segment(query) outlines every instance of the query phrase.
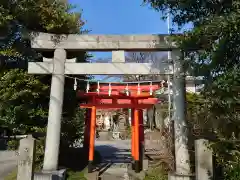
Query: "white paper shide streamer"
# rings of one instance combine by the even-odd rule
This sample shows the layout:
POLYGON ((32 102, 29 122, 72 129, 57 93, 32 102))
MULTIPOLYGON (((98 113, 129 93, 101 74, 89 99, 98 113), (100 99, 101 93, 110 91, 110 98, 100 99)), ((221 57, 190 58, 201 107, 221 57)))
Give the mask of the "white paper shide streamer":
POLYGON ((74 89, 76 92, 77 86, 77 79, 75 77, 74 82, 74 89))

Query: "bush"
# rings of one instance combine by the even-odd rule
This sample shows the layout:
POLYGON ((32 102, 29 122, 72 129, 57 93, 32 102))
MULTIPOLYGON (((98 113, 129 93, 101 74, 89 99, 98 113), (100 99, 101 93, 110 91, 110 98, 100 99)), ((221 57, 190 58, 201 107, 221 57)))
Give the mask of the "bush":
POLYGON ((224 179, 227 180, 239 180, 240 178, 240 158, 238 155, 235 159, 235 161, 230 161, 227 163, 226 164, 224 170, 224 179))
POLYGON ((67 180, 87 180, 84 176, 84 172, 82 171, 70 171, 68 172, 67 173, 67 180))
POLYGON ((63 118, 62 126, 61 131, 61 142, 64 146, 68 146, 69 147, 74 145, 74 143, 79 142, 81 143, 82 138, 83 140, 84 124, 85 110, 78 108, 77 108, 74 113, 75 113, 73 118, 69 120, 69 118, 63 118))
POLYGON ((146 176, 145 179, 146 180, 168 180, 168 176, 166 171, 165 171, 163 166, 159 165, 157 166, 156 166, 152 168, 148 171, 146 176))
MULTIPOLYGON (((59 161, 59 166, 76 171, 82 171, 88 164, 88 150, 87 150, 83 148, 62 148, 60 152, 59 161)), ((93 163, 96 165, 100 163, 102 160, 101 156, 96 150, 94 154, 94 159, 93 163)))
POLYGON ((225 167, 224 175, 224 179, 227 180, 239 180, 240 178, 240 162, 236 162, 238 163, 235 163, 232 165, 226 168, 225 167))

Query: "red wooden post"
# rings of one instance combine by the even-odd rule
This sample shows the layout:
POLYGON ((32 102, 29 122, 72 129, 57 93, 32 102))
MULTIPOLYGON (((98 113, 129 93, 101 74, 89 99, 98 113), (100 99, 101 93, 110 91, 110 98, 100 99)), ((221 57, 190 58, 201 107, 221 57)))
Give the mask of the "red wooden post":
POLYGON ((131 111, 131 151, 133 163, 132 162, 132 167, 133 171, 135 169, 134 165, 135 161, 135 151, 134 146, 135 148, 135 141, 134 143, 135 139, 135 135, 134 131, 135 133, 134 124, 134 110, 136 110, 132 108, 131 111))
POLYGON ((143 110, 141 109, 137 110, 139 111, 139 132, 140 142, 144 142, 144 130, 143 115, 143 110))
POLYGON ((91 115, 91 119, 90 132, 90 136, 89 151, 89 157, 88 172, 91 173, 93 169, 94 152, 94 150, 95 137, 96 121, 96 108, 94 105, 92 108, 91 115))
POLYGON ((140 156, 139 151, 139 113, 138 109, 134 109, 134 124, 135 122, 134 126, 135 124, 134 128, 135 132, 133 133, 135 133, 134 138, 134 142, 135 146, 134 147, 135 151, 134 155, 135 153, 135 172, 138 173, 140 172, 140 163, 139 159, 140 161, 139 157, 140 158, 139 154, 140 156))
POLYGON ((139 109, 138 113, 139 111, 139 142, 140 140, 139 144, 140 160, 140 168, 142 171, 143 160, 145 151, 144 144, 144 129, 143 114, 143 110, 141 109, 139 109))

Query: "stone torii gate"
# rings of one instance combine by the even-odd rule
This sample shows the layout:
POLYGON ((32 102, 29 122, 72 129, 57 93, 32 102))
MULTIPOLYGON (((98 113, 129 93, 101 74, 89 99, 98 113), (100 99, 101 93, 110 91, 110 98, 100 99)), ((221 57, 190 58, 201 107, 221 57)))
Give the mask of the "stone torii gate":
POLYGON ((186 113, 185 98, 185 74, 183 70, 183 57, 175 43, 170 41, 169 40, 167 35, 59 35, 43 33, 34 33, 31 38, 31 47, 39 52, 49 51, 54 52, 54 57, 50 59, 43 58, 43 62, 29 62, 28 67, 28 72, 31 74, 52 74, 51 90, 49 106, 49 111, 46 142, 43 171, 57 171, 60 138, 62 109, 64 86, 65 74, 102 75, 131 75, 169 74, 173 74, 174 100, 173 104, 174 110, 174 125, 175 147, 176 169, 176 174, 188 178, 190 174, 189 154, 187 147, 188 140, 187 133, 185 111, 186 113), (124 51, 172 51, 173 62, 163 67, 159 67, 150 63, 125 63, 124 51), (112 63, 77 63, 72 59, 67 59, 67 53, 70 53, 74 51, 112 51, 112 63))

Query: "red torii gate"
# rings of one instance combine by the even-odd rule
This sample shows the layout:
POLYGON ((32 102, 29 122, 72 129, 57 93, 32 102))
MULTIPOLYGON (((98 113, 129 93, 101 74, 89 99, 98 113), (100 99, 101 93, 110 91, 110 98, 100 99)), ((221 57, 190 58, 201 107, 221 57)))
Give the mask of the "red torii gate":
POLYGON ((147 109, 151 107, 158 102, 158 99, 153 97, 153 92, 158 89, 162 88, 160 84, 142 85, 133 85, 133 84, 125 86, 117 84, 116 85, 112 85, 108 83, 89 87, 89 90, 86 92, 79 91, 78 96, 86 100, 87 103, 85 105, 84 103, 80 104, 80 108, 87 108, 86 112, 85 121, 84 147, 89 149, 89 161, 88 170, 90 174, 93 170, 92 163, 94 159, 94 145, 95 139, 96 117, 96 109, 110 109, 131 108, 131 121, 132 119, 131 128, 132 133, 131 144, 131 152, 134 163, 133 168, 136 172, 140 172, 142 168, 142 163, 144 150, 143 146, 144 140, 143 113, 143 109, 147 109), (96 92, 88 92, 90 90, 96 92))

